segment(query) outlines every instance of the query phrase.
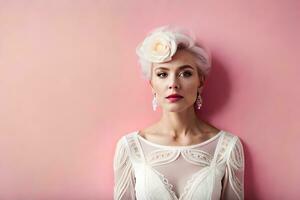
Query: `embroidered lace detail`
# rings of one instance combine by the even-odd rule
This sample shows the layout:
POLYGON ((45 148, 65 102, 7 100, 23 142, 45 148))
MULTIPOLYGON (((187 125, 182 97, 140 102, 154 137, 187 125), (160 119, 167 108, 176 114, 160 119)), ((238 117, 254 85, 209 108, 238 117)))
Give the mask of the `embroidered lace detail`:
POLYGON ((141 150, 139 145, 136 143, 138 142, 134 137, 134 135, 130 135, 126 137, 127 139, 127 140, 132 157, 133 155, 134 160, 139 161, 143 161, 143 155, 141 154, 142 152, 142 150, 141 150))
POLYGON ((185 186, 183 190, 183 192, 179 200, 183 199, 183 197, 184 199, 186 195, 187 196, 191 190, 190 189, 192 185, 195 181, 198 176, 199 173, 203 173, 201 172, 205 169, 203 167, 202 169, 192 175, 191 178, 188 179, 185 186))
POLYGON ((197 149, 184 149, 180 150, 174 149, 176 150, 168 149, 170 150, 162 149, 158 149, 153 151, 148 154, 146 159, 148 163, 152 166, 160 165, 169 163, 177 159, 177 158, 180 154, 181 153, 185 160, 193 164, 203 166, 209 166, 212 160, 212 155, 204 151, 197 149))
POLYGON ((204 166, 202 167, 206 166, 210 165, 210 164, 212 160, 212 155, 202 150, 196 149, 185 149, 187 150, 183 150, 182 153, 183 157, 189 162, 197 165, 204 166))
POLYGON ((232 183, 234 187, 232 188, 235 188, 238 193, 241 194, 243 185, 242 184, 239 179, 235 176, 232 176, 231 179, 232 179, 232 183))
POLYGON ((230 160, 230 162, 231 166, 237 170, 240 170, 244 168, 244 161, 243 148, 241 143, 239 139, 238 138, 231 153, 230 160))
POLYGON ((181 151, 175 150, 171 150, 161 149, 157 149, 159 150, 155 150, 149 153, 146 158, 147 162, 152 166, 160 165, 169 163, 175 160, 179 156, 180 152, 181 151))
POLYGON ((227 154, 226 153, 228 152, 229 146, 232 141, 233 137, 233 135, 227 133, 223 135, 222 143, 221 144, 221 148, 219 150, 216 160, 217 163, 221 163, 222 161, 224 162, 227 160, 225 159, 227 154))
POLYGON ((133 186, 135 183, 132 165, 129 159, 129 155, 125 142, 122 137, 117 143, 114 158, 113 164, 114 172, 114 183, 115 183, 113 191, 114 191, 113 195, 115 199, 119 199, 131 196, 132 198, 135 194, 134 195, 134 190, 132 190, 133 186))
MULTIPOLYGON (((243 179, 244 161, 243 147, 237 136, 224 132, 219 139, 215 152, 213 156, 209 153, 200 149, 188 148, 176 148, 164 149, 160 148, 153 150, 146 154, 145 154, 138 138, 133 134, 127 135, 125 143, 120 142, 117 155, 115 161, 114 167, 118 182, 116 184, 115 197, 123 197, 128 199, 135 196, 135 190, 134 188, 135 182, 133 170, 136 166, 138 170, 141 165, 135 165, 135 162, 140 162, 144 163, 150 167, 150 170, 153 170, 152 176, 157 174, 156 181, 161 181, 165 188, 153 196, 156 199, 163 199, 160 197, 167 197, 160 194, 165 192, 169 198, 172 197, 173 200, 180 200, 199 199, 198 195, 202 199, 209 196, 209 194, 213 192, 212 187, 204 182, 207 177, 213 173, 215 174, 210 177, 212 181, 214 176, 221 176, 226 166, 226 176, 230 184, 225 188, 225 194, 229 194, 228 199, 243 199, 243 191, 244 183, 243 179), (177 197, 173 185, 168 180, 166 176, 162 174, 153 167, 154 166, 170 163, 176 160, 180 154, 181 154, 186 161, 193 164, 202 166, 203 168, 191 175, 184 185, 182 194, 177 197), (197 194, 198 196, 194 196, 196 191, 200 190, 200 186, 208 192, 197 194), (231 193, 226 193, 227 190, 233 192, 231 193)), ((150 176, 149 179, 149 186, 153 185, 150 176)))
POLYGON ((123 140, 119 140, 116 145, 116 149, 113 164, 113 168, 115 171, 124 166, 128 160, 128 155, 124 145, 123 140))
POLYGON ((156 170, 157 169, 152 168, 152 169, 159 177, 167 188, 168 191, 174 199, 174 200, 178 200, 178 199, 173 189, 174 186, 170 183, 169 182, 167 178, 165 177, 167 176, 165 176, 156 170))
POLYGON ((239 199, 244 199, 244 195, 243 191, 244 187, 244 179, 243 175, 244 167, 244 156, 243 147, 241 142, 239 138, 236 136, 234 145, 231 151, 227 163, 228 161, 229 171, 229 181, 232 186, 232 188, 235 192, 239 199))

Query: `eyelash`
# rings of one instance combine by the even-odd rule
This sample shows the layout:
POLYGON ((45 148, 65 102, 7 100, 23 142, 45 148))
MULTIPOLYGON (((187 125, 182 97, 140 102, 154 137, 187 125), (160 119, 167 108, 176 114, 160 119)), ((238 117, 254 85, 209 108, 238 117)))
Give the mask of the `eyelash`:
MULTIPOLYGON (((190 75, 186 76, 188 77, 192 76, 193 73, 189 71, 185 71, 181 74, 185 74, 186 72, 190 75)), ((167 73, 164 72, 160 72, 162 73, 157 73, 157 76, 161 78, 165 78, 160 76, 160 75, 165 74, 167 73)))

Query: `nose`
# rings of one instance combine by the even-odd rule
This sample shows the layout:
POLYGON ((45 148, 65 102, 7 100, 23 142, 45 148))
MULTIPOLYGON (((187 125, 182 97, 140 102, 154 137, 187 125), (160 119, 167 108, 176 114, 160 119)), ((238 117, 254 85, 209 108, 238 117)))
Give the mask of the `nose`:
POLYGON ((169 78, 169 83, 168 88, 171 89, 179 89, 179 85, 178 80, 176 76, 176 74, 172 75, 169 76, 170 80, 169 78))
POLYGON ((179 87, 179 85, 176 81, 172 81, 169 85, 169 89, 174 89, 172 88, 178 89, 179 87))
POLYGON ((179 87, 178 85, 174 83, 174 84, 169 85, 169 89, 175 88, 176 89, 180 88, 179 87))

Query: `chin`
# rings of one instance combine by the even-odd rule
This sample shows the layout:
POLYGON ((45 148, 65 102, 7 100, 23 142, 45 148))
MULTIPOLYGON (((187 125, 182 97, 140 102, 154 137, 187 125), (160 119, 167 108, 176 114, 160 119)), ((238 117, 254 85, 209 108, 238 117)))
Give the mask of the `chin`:
POLYGON ((189 106, 177 105, 169 105, 167 107, 166 105, 163 109, 166 111, 171 112, 181 112, 187 110, 189 106))

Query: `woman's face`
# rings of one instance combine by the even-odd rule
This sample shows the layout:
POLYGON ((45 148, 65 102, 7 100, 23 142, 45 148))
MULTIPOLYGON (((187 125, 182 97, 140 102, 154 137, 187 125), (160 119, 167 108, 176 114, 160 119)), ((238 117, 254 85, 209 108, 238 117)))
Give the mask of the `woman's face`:
POLYGON ((186 50, 178 50, 174 56, 173 56, 171 61, 163 63, 154 63, 152 69, 152 75, 151 79, 150 84, 152 88, 152 94, 156 93, 156 98, 158 103, 162 108, 172 112, 179 112, 184 110, 188 108, 193 105, 196 100, 197 96, 197 91, 198 87, 202 86, 204 82, 204 77, 198 74, 198 70, 196 66, 195 59, 193 54, 186 50), (184 97, 175 102, 171 102, 165 97, 175 93, 176 93, 184 97))

